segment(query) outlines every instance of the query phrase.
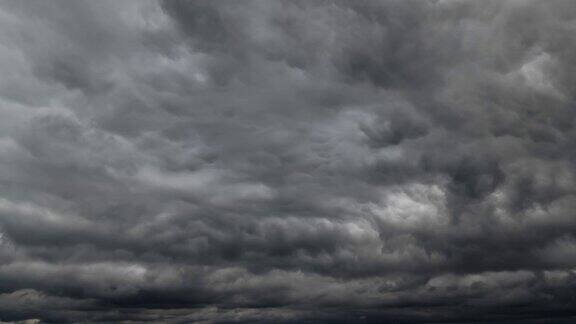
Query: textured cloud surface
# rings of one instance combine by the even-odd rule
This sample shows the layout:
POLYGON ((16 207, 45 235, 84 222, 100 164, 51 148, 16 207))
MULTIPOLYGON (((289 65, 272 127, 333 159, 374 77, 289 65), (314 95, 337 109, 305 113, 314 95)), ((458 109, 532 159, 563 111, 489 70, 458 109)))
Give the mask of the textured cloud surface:
POLYGON ((149 322, 154 323, 312 323, 535 322, 574 323, 576 313, 576 1, 497 0, 233 1, 0 0, 0 322, 89 323, 149 322))

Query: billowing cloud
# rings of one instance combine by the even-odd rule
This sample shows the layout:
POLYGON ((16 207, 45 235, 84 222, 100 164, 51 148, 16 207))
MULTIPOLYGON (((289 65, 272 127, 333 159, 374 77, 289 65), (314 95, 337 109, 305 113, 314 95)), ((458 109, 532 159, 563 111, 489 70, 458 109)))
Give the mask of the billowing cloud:
POLYGON ((576 3, 571 1, 497 0, 275 1, 155 1, 23 1, 0 0, 0 322, 33 323, 109 323, 128 322, 175 323, 295 323, 542 322, 574 322, 576 275, 576 87, 576 3))

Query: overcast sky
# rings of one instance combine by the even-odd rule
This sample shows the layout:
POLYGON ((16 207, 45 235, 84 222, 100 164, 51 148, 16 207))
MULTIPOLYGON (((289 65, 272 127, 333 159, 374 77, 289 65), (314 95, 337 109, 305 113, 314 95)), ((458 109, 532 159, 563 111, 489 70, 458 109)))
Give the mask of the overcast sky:
POLYGON ((433 322, 572 323, 576 322, 576 1, 566 0, 428 0, 258 1, 0 0, 0 322, 38 319, 42 323, 233 323, 426 323, 433 322))

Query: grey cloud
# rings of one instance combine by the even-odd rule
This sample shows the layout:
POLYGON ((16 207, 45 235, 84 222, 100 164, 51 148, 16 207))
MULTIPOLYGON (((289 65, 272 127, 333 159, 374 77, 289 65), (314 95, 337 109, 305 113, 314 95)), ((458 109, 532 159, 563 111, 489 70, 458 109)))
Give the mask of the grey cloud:
POLYGON ((570 1, 478 1, 460 0, 414 1, 101 1, 4 1, 0 5, 0 321, 55 323, 94 322, 208 323, 253 322, 303 323, 541 322, 570 323, 574 321, 576 179, 573 35, 576 6, 570 1))

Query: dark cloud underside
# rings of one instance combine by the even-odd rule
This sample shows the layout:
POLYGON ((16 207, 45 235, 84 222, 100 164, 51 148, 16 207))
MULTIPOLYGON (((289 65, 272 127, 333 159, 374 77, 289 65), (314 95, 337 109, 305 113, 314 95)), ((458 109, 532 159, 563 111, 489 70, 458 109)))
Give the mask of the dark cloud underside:
POLYGON ((36 319, 43 323, 115 323, 124 322, 179 323, 374 323, 473 322, 572 323, 576 318, 576 40, 576 2, 566 0, 308 1, 128 1, 0 0, 0 321, 13 322, 36 319))

